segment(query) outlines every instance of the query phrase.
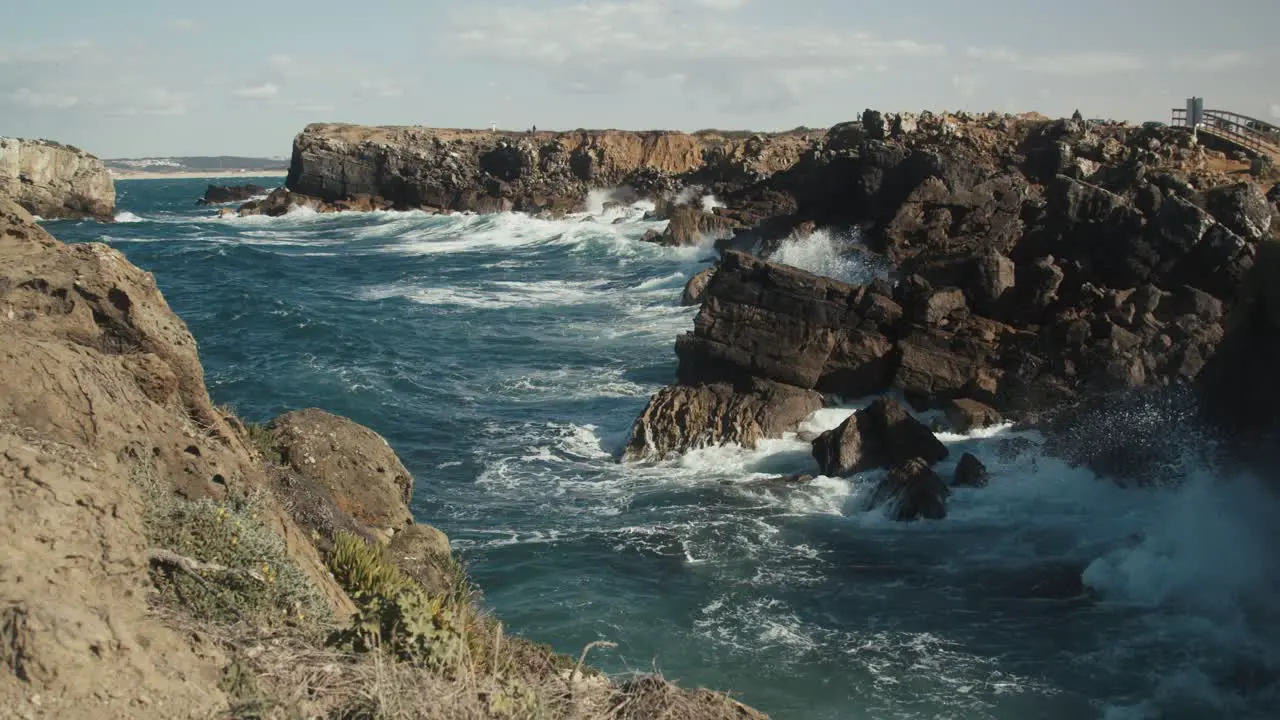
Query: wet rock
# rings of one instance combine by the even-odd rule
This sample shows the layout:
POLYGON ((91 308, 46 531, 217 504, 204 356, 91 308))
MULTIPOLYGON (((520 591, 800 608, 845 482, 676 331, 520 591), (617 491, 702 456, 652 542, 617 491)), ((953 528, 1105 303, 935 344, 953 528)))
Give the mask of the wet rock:
POLYGON ((232 202, 244 202, 255 196, 266 194, 268 189, 258 185, 251 184, 228 186, 221 186, 209 184, 202 198, 197 201, 201 205, 221 204, 232 202))
POLYGON ((755 447, 761 439, 779 436, 793 429, 822 405, 822 398, 818 393, 779 383, 756 379, 745 385, 736 387, 729 383, 668 386, 654 395, 634 425, 631 437, 623 453, 623 461, 659 459, 701 447, 735 444, 748 448, 755 447))
POLYGON ((886 477, 876 486, 869 503, 869 509, 884 508, 890 517, 899 521, 910 521, 922 518, 936 520, 946 518, 946 500, 950 494, 949 488, 925 460, 914 458, 891 467, 886 477))
POLYGON ((1251 242, 1259 241, 1270 231, 1273 212, 1267 198, 1254 183, 1242 182, 1231 185, 1221 186, 1209 189, 1205 194, 1205 206, 1209 213, 1219 222, 1236 234, 1251 242))
POLYGON ((967 433, 971 430, 983 428, 1001 423, 1003 419, 1000 413, 990 406, 969 398, 958 398, 950 401, 946 409, 946 415, 952 427, 959 433, 967 433))
POLYGON ((952 487, 986 487, 989 481, 989 474, 985 465, 975 456, 966 452, 962 456, 955 469, 952 487))
POLYGON ((717 214, 704 212, 700 207, 688 206, 676 206, 669 211, 670 220, 666 230, 655 240, 660 244, 671 246, 687 246, 700 244, 705 240, 718 240, 730 237, 737 224, 732 221, 717 214))
POLYGON ((710 282, 716 270, 716 266, 712 266, 701 271, 692 276, 686 285, 682 294, 681 305, 686 306, 692 306, 701 304, 705 289, 710 282))
POLYGON ((930 464, 938 462, 948 456, 946 448, 925 425, 914 418, 893 398, 881 397, 867 407, 857 411, 836 428, 821 434, 812 444, 812 452, 823 474, 830 476, 846 476, 871 469, 901 464, 913 458, 920 458, 930 464))

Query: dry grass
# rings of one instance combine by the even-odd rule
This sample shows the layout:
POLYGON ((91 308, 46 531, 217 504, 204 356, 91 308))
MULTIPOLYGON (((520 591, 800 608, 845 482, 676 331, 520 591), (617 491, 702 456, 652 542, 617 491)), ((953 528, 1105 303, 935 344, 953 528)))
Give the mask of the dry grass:
MULTIPOLYGON (((318 636, 285 628, 267 629, 248 623, 207 625, 169 607, 157 609, 166 625, 213 640, 231 659, 221 684, 232 702, 229 712, 215 716, 218 720, 325 718, 335 720, 528 720, 553 718, 569 720, 753 720, 766 717, 726 696, 704 690, 683 690, 654 675, 643 675, 619 684, 595 674, 571 679, 571 670, 556 674, 510 675, 480 665, 452 680, 426 669, 393 661, 381 653, 355 654, 325 646, 318 636)), ((521 639, 498 636, 505 643, 518 647, 521 639)))

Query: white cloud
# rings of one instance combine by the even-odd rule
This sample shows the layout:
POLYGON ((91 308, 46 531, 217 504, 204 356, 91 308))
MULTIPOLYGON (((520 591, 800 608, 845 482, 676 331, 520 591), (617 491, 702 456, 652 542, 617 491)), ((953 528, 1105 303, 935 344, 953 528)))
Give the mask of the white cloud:
POLYGON ((1182 56, 1171 59, 1169 63, 1170 68, 1177 71, 1219 72, 1235 68, 1248 63, 1249 59, 1244 53, 1237 51, 1226 51, 1210 54, 1196 54, 1192 56, 1182 56))
POLYGON ((1150 64, 1145 58, 1128 52, 1093 52, 1028 56, 1004 47, 981 48, 972 46, 965 49, 964 56, 977 61, 1005 64, 1029 72, 1056 75, 1089 75, 1131 71, 1146 69, 1150 64))
POLYGON ((377 79, 375 80, 361 80, 359 84, 360 88, 370 94, 379 97, 388 98, 399 97, 403 95, 403 89, 391 81, 384 79, 377 79))
POLYGON ((1269 110, 1271 117, 1276 118, 1280 118, 1280 103, 1272 103, 1269 110))
POLYGON ((1020 65, 1023 69, 1037 73, 1059 75, 1092 75, 1141 70, 1147 68, 1149 64, 1144 58, 1129 53, 1117 52, 1089 52, 1085 53, 1043 56, 1028 59, 1020 65))
POLYGON ((46 92, 33 91, 25 86, 10 93, 9 98, 13 103, 26 106, 35 109, 65 109, 70 108, 78 104, 79 100, 77 96, 46 92))
POLYGON ((181 116, 187 113, 191 97, 191 93, 181 92, 174 92, 162 87, 152 87, 133 93, 133 97, 125 98, 126 104, 108 113, 115 116, 181 116))
POLYGON ((731 11, 739 9, 746 4, 746 0, 695 0, 696 4, 717 11, 731 11))
POLYGON ((984 61, 1014 63, 1017 62, 1019 57, 1017 53, 1004 47, 988 48, 971 47, 965 48, 965 55, 970 58, 984 61))
MULTIPOLYGON (((692 21, 675 0, 627 0, 619 2, 565 4, 545 10, 512 4, 479 12, 462 10, 454 14, 457 32, 448 48, 460 55, 522 66, 543 65, 553 86, 577 93, 610 93, 641 82, 676 82, 727 109, 746 110, 772 109, 832 82, 883 67, 893 69, 904 63, 945 55, 945 46, 909 39, 890 39, 821 24, 761 27, 738 22, 728 15, 711 24, 692 21)), ((743 5, 736 0, 704 0, 698 4, 708 9, 727 10, 743 5)))
POLYGON ((261 100, 274 98, 278 96, 279 92, 279 87, 272 83, 266 83, 261 85, 241 87, 232 91, 232 95, 240 98, 256 100, 261 100))

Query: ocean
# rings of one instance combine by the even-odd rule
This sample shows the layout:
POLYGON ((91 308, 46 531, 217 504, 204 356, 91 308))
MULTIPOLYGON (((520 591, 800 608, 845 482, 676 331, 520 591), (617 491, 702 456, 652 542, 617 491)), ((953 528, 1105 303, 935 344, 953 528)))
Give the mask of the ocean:
MULTIPOLYGON (((724 690, 780 719, 873 718, 1200 720, 1280 717, 1280 504, 1257 480, 1194 467, 1177 487, 1130 489, 1048 455, 1036 434, 1004 427, 941 438, 952 450, 943 477, 966 450, 980 456, 992 473, 989 488, 955 491, 945 521, 898 524, 862 507, 876 475, 790 486, 768 480, 773 475, 817 471, 807 444, 793 437, 767 441, 759 449, 710 448, 660 464, 622 465, 615 460, 648 396, 675 377, 674 338, 691 328, 696 309, 678 306, 685 281, 714 260, 710 247, 672 249, 644 243, 643 207, 590 212, 553 222, 519 215, 431 216, 420 213, 364 213, 216 219, 212 208, 195 206, 205 180, 119 180, 117 223, 55 221, 44 225, 64 242, 105 241, 150 272, 195 335, 212 397, 257 422, 294 408, 319 407, 368 425, 386 437, 416 478, 414 515, 444 530, 506 628, 575 656, 592 640, 613 640, 618 648, 593 650, 588 662, 611 672, 658 671, 678 683, 724 690), (1081 572, 1090 592, 1071 592, 1081 572)), ((777 260, 855 282, 881 271, 843 253, 850 239, 820 233, 783 246, 777 260)), ((833 428, 859 404, 817 412, 806 429, 833 428)), ((1170 419, 1167 433, 1187 431, 1170 419)))

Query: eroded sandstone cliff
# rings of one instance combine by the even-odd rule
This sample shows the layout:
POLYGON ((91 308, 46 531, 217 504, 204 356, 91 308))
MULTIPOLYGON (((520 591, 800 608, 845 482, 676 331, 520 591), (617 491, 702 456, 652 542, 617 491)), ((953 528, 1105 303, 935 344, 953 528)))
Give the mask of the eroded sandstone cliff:
POLYGON ((99 159, 77 148, 48 141, 0 138, 0 196, 9 197, 32 214, 47 218, 77 218, 88 217, 109 221, 114 216, 115 190, 111 175, 99 159))
POLYGON ((561 212, 580 209, 589 189, 628 186, 645 193, 663 194, 686 182, 710 183, 765 177, 793 165, 808 143, 806 132, 773 135, 707 132, 695 134, 666 131, 638 132, 623 131, 521 132, 437 129, 417 127, 375 127, 340 124, 312 124, 295 138, 287 189, 297 196, 291 202, 248 205, 243 212, 281 213, 291 204, 309 204, 319 210, 374 207, 489 212, 509 210, 561 212))

